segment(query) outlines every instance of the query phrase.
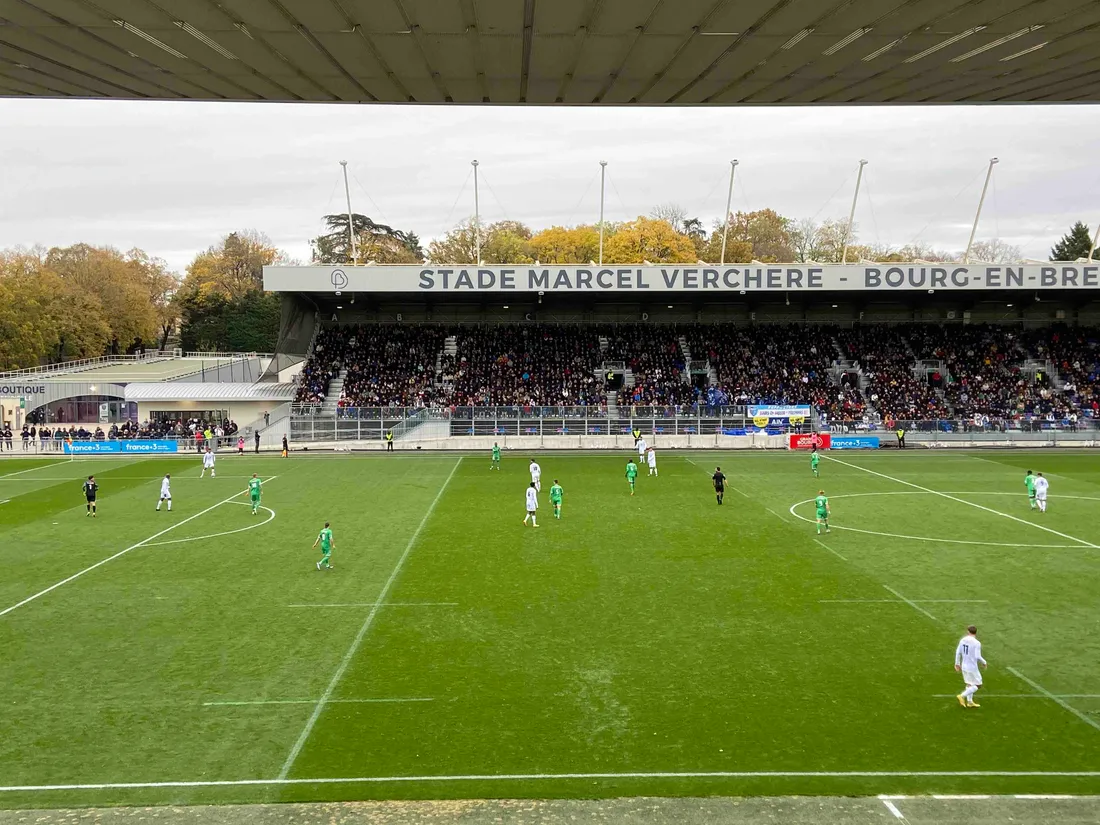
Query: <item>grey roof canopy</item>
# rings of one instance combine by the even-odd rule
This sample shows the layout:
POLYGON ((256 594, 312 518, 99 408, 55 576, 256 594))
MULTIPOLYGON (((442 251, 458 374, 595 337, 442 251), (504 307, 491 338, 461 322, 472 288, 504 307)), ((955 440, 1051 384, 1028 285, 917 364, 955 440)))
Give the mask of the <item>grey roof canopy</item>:
POLYGON ((1069 0, 5 0, 0 5, 0 96, 154 99, 395 102, 735 105, 739 104, 1057 102, 1100 101, 1100 2, 1069 0))

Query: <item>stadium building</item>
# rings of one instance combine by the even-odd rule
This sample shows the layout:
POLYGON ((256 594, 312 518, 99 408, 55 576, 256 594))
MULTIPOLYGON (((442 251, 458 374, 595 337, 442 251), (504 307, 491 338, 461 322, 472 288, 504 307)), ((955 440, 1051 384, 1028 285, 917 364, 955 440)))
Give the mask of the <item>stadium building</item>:
POLYGON ((911 430, 910 442, 944 444, 1049 442, 1091 444, 1095 437, 1100 265, 1084 261, 1017 265, 914 263, 835 266, 808 264, 585 266, 322 266, 265 268, 265 288, 284 294, 282 349, 296 350, 309 340, 290 425, 295 443, 381 449, 389 433, 398 447, 481 449, 500 439, 517 448, 620 447, 639 429, 675 447, 790 447, 792 437, 815 431, 872 437, 862 446, 894 444, 897 429, 911 430))

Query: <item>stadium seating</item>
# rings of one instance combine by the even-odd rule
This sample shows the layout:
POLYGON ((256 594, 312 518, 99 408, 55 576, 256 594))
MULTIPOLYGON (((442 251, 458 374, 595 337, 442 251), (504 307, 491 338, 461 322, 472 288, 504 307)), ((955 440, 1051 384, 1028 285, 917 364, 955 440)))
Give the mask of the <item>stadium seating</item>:
POLYGON ((449 360, 443 365, 446 378, 453 374, 453 389, 448 400, 454 406, 598 406, 606 402, 603 384, 596 376, 602 362, 599 337, 594 327, 578 325, 503 324, 462 327, 456 330, 457 354, 453 363, 449 360))
POLYGON ((718 405, 811 403, 823 423, 847 429, 901 421, 950 420, 952 427, 1002 428, 1028 422, 1075 424, 1079 417, 1100 417, 1100 331, 1081 328, 1050 328, 1035 332, 1001 325, 865 324, 847 328, 826 325, 662 324, 526 324, 488 325, 365 325, 322 330, 299 378, 298 401, 322 404, 335 377, 344 377, 339 407, 582 407, 603 409, 607 399, 600 367, 609 362, 625 363, 629 379, 617 395, 620 408, 708 409, 718 405), (706 362, 711 374, 709 386, 698 388, 686 381, 684 342, 693 360, 706 362), (447 336, 454 336, 454 355, 443 354, 447 336))

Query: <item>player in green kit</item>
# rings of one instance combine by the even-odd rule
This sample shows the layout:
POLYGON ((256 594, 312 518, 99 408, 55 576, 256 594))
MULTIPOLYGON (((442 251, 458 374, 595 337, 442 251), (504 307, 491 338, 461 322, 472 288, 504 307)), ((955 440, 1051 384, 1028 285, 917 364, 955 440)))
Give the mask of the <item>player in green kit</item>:
POLYGON ((819 470, 820 456, 817 452, 816 446, 812 451, 811 456, 811 469, 815 477, 819 477, 819 470))
POLYGON ((1025 478, 1025 485, 1027 489, 1029 499, 1030 509, 1034 510, 1037 506, 1036 502, 1035 477, 1031 470, 1027 470, 1025 478))
POLYGON ((248 482, 248 491, 250 495, 251 506, 253 515, 257 514, 261 501, 261 491, 262 483, 255 472, 252 477, 248 482))
POLYGON ((501 470, 501 452, 498 443, 494 442, 492 450, 492 458, 491 469, 501 470))
POLYGON ((555 518, 560 520, 563 496, 563 489, 560 485, 556 478, 549 492, 550 501, 553 507, 555 518))
POLYGON ((634 497, 635 491, 635 483, 638 472, 638 467, 631 458, 626 465, 626 478, 628 481, 630 488, 630 495, 634 497))
POLYGON ((329 521, 325 523, 324 527, 320 532, 311 549, 316 549, 319 543, 321 545, 322 557, 316 564, 317 570, 326 569, 333 569, 330 559, 334 544, 333 536, 329 521))
POLYGON ((825 533, 831 533, 828 523, 828 519, 831 511, 824 490, 820 490, 815 500, 817 527, 817 534, 821 535, 823 525, 825 529, 825 533))

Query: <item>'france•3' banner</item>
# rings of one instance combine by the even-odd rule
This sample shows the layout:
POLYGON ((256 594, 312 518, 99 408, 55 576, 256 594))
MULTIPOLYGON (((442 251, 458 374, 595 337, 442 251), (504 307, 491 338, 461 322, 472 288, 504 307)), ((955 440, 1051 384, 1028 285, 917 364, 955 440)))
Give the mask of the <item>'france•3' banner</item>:
POLYGON ((63 442, 64 453, 73 455, 86 454, 166 454, 178 452, 178 442, 170 440, 129 440, 125 441, 113 441, 63 442))

